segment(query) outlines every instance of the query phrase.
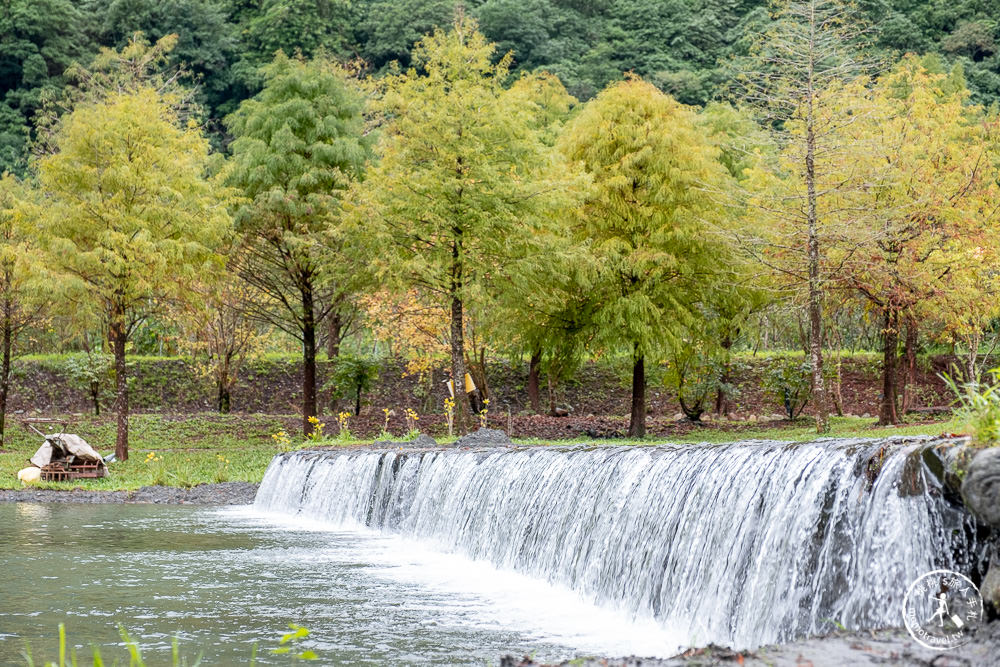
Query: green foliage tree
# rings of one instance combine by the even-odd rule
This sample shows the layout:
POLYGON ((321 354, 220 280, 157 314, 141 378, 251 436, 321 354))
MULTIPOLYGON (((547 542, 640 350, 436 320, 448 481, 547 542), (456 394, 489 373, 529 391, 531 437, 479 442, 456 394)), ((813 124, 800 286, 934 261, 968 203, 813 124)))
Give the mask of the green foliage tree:
POLYGON ((40 269, 38 225, 29 205, 36 195, 27 184, 10 174, 0 176, 0 450, 3 446, 5 433, 5 417, 12 376, 12 356, 16 352, 17 340, 22 331, 36 320, 43 306, 42 290, 44 277, 40 269))
MULTIPOLYGON (((438 30, 419 44, 413 58, 423 74, 414 69, 387 78, 379 109, 391 119, 378 149, 379 158, 360 192, 354 218, 360 232, 368 233, 377 252, 373 264, 376 279, 394 285, 401 293, 416 287, 437 299, 450 313, 451 374, 460 392, 466 372, 466 303, 484 302, 489 291, 503 289, 503 281, 523 268, 523 263, 545 261, 538 246, 539 233, 568 184, 564 174, 554 175, 553 154, 546 144, 537 118, 543 106, 520 88, 503 88, 509 72, 509 57, 493 63, 494 47, 478 32, 472 20, 460 15, 449 33, 438 30)), ((466 430, 469 405, 456 399, 458 430, 466 430)))
POLYGON ((183 68, 198 85, 195 98, 203 104, 209 117, 218 118, 234 109, 240 100, 232 98, 237 95, 232 67, 238 57, 238 41, 237 28, 229 19, 222 3, 217 0, 114 0, 95 4, 93 20, 97 27, 101 45, 124 49, 135 33, 140 32, 154 41, 171 34, 177 34, 177 41, 169 56, 170 65, 183 68))
POLYGON ((84 59, 94 48, 86 29, 86 14, 73 0, 8 0, 0 4, 0 112, 0 173, 10 171, 24 175, 27 169, 28 145, 32 137, 31 124, 46 92, 59 89, 63 86, 62 72, 75 60, 84 59))
POLYGON ((149 87, 137 86, 135 91, 108 93, 103 100, 81 103, 60 123, 51 143, 57 151, 38 160, 39 182, 46 199, 41 211, 50 267, 59 274, 59 290, 69 299, 82 302, 105 324, 115 361, 117 430, 116 456, 127 460, 129 411, 126 356, 127 343, 135 328, 168 300, 186 297, 186 288, 216 257, 211 250, 222 242, 230 227, 224 191, 205 177, 209 145, 196 125, 181 124, 169 97, 149 87))
POLYGON ((316 416, 316 360, 318 327, 356 286, 352 281, 359 267, 348 253, 359 244, 344 234, 340 213, 341 199, 351 183, 360 180, 370 151, 361 114, 363 105, 359 90, 350 82, 342 69, 322 57, 313 60, 293 59, 280 54, 264 69, 265 87, 256 97, 246 101, 225 122, 235 138, 231 147, 233 156, 226 170, 227 182, 242 191, 247 200, 236 209, 237 232, 244 236, 245 259, 239 269, 244 278, 260 295, 250 303, 256 317, 296 337, 302 343, 303 365, 302 417, 305 434, 313 430, 308 418, 316 416))
POLYGON ((436 28, 446 26, 453 20, 456 7, 456 0, 377 0, 366 7, 358 31, 362 54, 377 70, 396 60, 403 68, 411 65, 411 52, 415 44, 436 28))
POLYGON ((263 0, 258 11, 248 21, 245 28, 245 41, 248 47, 247 54, 251 62, 259 64, 270 62, 279 50, 288 53, 300 53, 308 58, 322 53, 342 55, 350 54, 353 47, 353 27, 357 20, 352 3, 348 0, 263 0))
POLYGON ((682 412, 689 421, 700 422, 702 415, 710 409, 711 394, 730 389, 722 385, 721 357, 719 350, 707 336, 696 337, 683 338, 672 346, 666 355, 666 366, 664 376, 664 382, 669 389, 674 392, 682 412))
POLYGON ((61 128, 61 123, 79 106, 102 103, 110 94, 137 93, 152 89, 158 92, 176 115, 179 123, 185 124, 198 114, 198 107, 193 101, 194 94, 191 89, 183 86, 181 80, 186 76, 183 68, 170 65, 170 55, 179 38, 175 34, 165 35, 151 44, 142 33, 135 33, 122 49, 101 48, 88 67, 75 63, 65 71, 64 77, 69 83, 58 93, 47 96, 36 118, 37 139, 34 152, 43 155, 58 151, 55 140, 61 128))
POLYGON ((98 349, 88 349, 84 352, 71 355, 67 357, 65 364, 66 373, 71 381, 77 384, 87 392, 93 406, 95 416, 99 416, 101 412, 101 400, 106 387, 113 379, 114 358, 98 349))
POLYGON ((232 410, 232 392, 238 380, 238 374, 242 365, 260 354, 269 336, 250 314, 258 294, 235 270, 240 265, 241 251, 238 247, 225 253, 230 270, 207 276, 192 287, 200 298, 183 303, 175 310, 178 320, 182 322, 186 335, 182 338, 181 349, 190 352, 196 369, 203 375, 211 378, 215 385, 217 410, 224 415, 232 410))
POLYGON ((718 244, 708 222, 721 208, 709 190, 725 188, 729 177, 718 158, 718 150, 698 126, 694 112, 636 77, 607 87, 568 125, 560 146, 569 160, 581 163, 595 185, 576 215, 574 236, 578 243, 588 244, 593 274, 581 289, 592 296, 596 346, 632 355, 632 399, 629 436, 642 437, 645 433, 646 361, 659 359, 679 342, 677 325, 690 323, 698 317, 695 306, 712 279, 718 244))

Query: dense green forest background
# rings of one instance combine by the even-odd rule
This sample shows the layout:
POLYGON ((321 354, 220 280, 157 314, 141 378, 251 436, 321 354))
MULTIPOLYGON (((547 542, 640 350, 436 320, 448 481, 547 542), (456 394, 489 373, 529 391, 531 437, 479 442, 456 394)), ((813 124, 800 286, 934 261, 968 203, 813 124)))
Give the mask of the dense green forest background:
MULTIPOLYGON (((477 20, 485 36, 498 44, 499 53, 513 51, 515 72, 545 70, 558 75, 570 93, 585 101, 627 71, 633 71, 684 103, 698 105, 727 96, 733 65, 771 21, 767 0, 0 0, 0 171, 25 172, 34 118, 45 97, 62 91, 65 71, 73 62, 88 63, 101 46, 121 48, 136 30, 153 40, 175 32, 180 40, 171 56, 176 64, 184 63, 196 80, 207 127, 219 149, 229 141, 220 120, 261 88, 259 69, 278 49, 310 56, 321 49, 372 74, 388 69, 395 62, 408 66, 410 49, 419 38, 437 26, 448 26, 460 5, 477 20)), ((1000 98, 1000 55, 998 51, 1000 4, 999 0, 863 0, 857 4, 870 24, 873 49, 893 58, 904 52, 939 53, 949 66, 961 65, 974 103, 993 104, 1000 98)))

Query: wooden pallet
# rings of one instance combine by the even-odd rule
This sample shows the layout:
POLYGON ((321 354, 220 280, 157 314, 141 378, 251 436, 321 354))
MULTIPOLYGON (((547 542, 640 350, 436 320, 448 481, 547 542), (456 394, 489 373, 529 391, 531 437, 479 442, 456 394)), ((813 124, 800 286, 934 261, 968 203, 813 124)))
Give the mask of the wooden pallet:
POLYGON ((85 462, 72 465, 61 463, 51 463, 46 465, 41 468, 41 479, 44 481, 66 481, 80 479, 84 479, 101 478, 106 476, 107 472, 106 468, 98 462, 85 462))

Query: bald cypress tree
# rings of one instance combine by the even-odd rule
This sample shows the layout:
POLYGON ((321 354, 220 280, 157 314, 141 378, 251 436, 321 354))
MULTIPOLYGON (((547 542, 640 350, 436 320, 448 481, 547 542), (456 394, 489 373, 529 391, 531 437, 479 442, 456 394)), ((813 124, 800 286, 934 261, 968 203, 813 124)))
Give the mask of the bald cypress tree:
POLYGON ((711 234, 710 220, 719 207, 710 192, 722 188, 729 177, 718 158, 718 150, 698 125, 694 111, 660 92, 653 85, 634 78, 612 85, 599 94, 567 128, 560 146, 570 160, 580 162, 593 179, 593 189, 580 209, 572 212, 575 239, 589 248, 592 271, 579 288, 590 295, 596 346, 630 355, 632 362, 632 392, 629 436, 642 437, 645 433, 646 366, 678 342, 678 325, 687 325, 697 316, 696 305, 715 273, 717 235, 711 234))
POLYGON ((229 231, 231 222, 226 210, 226 192, 214 181, 206 178, 209 144, 194 123, 181 123, 178 114, 161 92, 139 84, 134 91, 110 94, 98 102, 83 102, 61 121, 50 142, 55 151, 38 160, 39 184, 46 197, 40 215, 48 256, 47 265, 58 277, 57 289, 82 310, 92 310, 107 330, 115 361, 117 430, 116 456, 127 460, 129 408, 126 351, 130 338, 140 324, 162 309, 164 302, 185 297, 192 282, 207 272, 205 268, 219 259, 214 252, 229 231))
MULTIPOLYGON (((490 293, 506 288, 527 262, 545 261, 544 235, 538 233, 548 222, 572 180, 553 169, 554 152, 546 142, 546 124, 539 120, 553 104, 551 96, 569 98, 555 79, 539 80, 537 90, 527 83, 506 89, 511 57, 494 61, 494 49, 476 29, 475 22, 460 15, 450 32, 437 31, 420 42, 413 55, 423 74, 414 69, 386 79, 379 110, 390 119, 378 149, 379 161, 360 190, 354 219, 377 249, 372 266, 379 281, 400 291, 419 289, 448 313, 451 371, 460 398, 467 366, 465 338, 469 303, 486 303, 490 293)), ((458 430, 466 429, 469 404, 456 400, 458 430)))
POLYGON ((316 381, 317 330, 349 290, 349 278, 355 271, 343 255, 348 243, 337 231, 341 197, 353 181, 361 178, 369 152, 369 142, 363 135, 362 96, 339 67, 321 57, 311 60, 296 59, 280 54, 263 70, 266 82, 263 90, 225 120, 235 138, 226 181, 241 190, 246 199, 235 214, 236 230, 243 235, 246 260, 238 270, 262 297, 251 302, 256 317, 291 334, 301 342, 303 355, 302 402, 303 430, 308 434, 313 429, 309 419, 317 414, 316 381))

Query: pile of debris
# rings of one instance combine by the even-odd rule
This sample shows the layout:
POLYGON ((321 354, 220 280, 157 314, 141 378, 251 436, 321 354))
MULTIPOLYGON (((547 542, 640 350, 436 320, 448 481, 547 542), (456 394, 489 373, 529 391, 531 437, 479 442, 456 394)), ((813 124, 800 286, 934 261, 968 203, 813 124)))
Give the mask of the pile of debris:
POLYGON ((99 453, 78 435, 65 433, 45 434, 45 441, 30 459, 31 466, 18 472, 18 478, 25 483, 37 481, 64 481, 80 479, 105 477, 108 473, 107 465, 99 453))

